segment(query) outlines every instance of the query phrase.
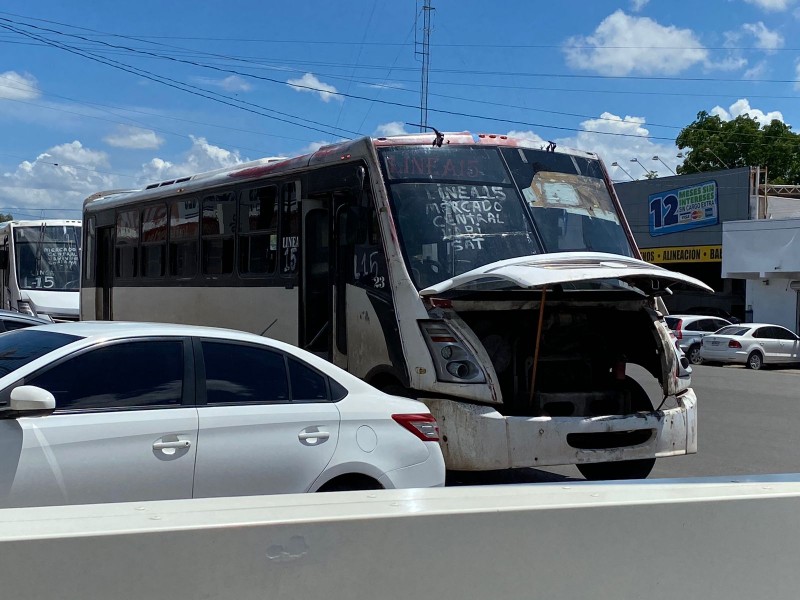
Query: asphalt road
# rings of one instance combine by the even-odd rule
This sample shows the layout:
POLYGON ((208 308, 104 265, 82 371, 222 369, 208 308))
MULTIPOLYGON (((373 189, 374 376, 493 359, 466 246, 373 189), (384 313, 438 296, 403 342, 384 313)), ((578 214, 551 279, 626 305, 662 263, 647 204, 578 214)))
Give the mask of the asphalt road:
MULTIPOLYGON (((658 460, 650 478, 752 475, 772 473, 800 473, 800 369, 772 369, 753 371, 737 366, 711 367, 702 365, 693 368, 692 385, 698 397, 698 425, 699 449, 697 454, 658 460)), ((579 480, 583 478, 573 465, 546 469, 522 469, 509 472, 474 474, 452 474, 448 483, 477 484, 579 480)))

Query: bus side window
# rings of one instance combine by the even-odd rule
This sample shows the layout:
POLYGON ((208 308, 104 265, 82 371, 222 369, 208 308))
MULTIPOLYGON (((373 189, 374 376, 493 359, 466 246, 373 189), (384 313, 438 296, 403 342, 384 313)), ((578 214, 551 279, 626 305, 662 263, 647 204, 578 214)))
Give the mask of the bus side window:
POLYGON ((166 205, 158 204, 142 209, 141 259, 141 276, 150 278, 163 277, 165 273, 167 230, 167 210, 166 205))
POLYGON ((277 244, 278 218, 278 192, 276 186, 271 185, 260 188, 244 190, 240 197, 239 220, 238 234, 239 238, 239 273, 245 275, 263 275, 275 273, 278 253, 277 244))
POLYGON ((299 197, 296 183, 292 182, 284 186, 282 192, 281 227, 281 273, 285 275, 295 275, 299 269, 300 227, 299 197))
POLYGON ((197 200, 185 199, 173 203, 170 207, 169 240, 169 249, 170 275, 177 278, 186 279, 194 277, 198 272, 199 222, 199 210, 197 200))
POLYGON ((234 265, 234 233, 236 225, 236 204, 233 193, 227 192, 205 197, 203 203, 202 226, 202 272, 206 275, 227 275, 233 273, 234 265))
POLYGON ((115 277, 126 279, 137 277, 139 230, 139 210, 118 212, 116 222, 115 272, 115 277))

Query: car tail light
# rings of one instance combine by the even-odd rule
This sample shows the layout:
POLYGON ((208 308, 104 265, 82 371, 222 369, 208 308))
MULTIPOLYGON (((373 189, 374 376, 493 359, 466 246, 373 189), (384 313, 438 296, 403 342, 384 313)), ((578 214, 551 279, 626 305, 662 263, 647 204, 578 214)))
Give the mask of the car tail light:
POLYGON ((395 414, 391 416, 395 421, 423 441, 439 441, 439 427, 434 417, 430 414, 395 414))
POLYGON ((742 344, 735 340, 730 340, 728 344, 729 349, 730 348, 734 348, 738 349, 742 348, 742 344))
POLYGON ((681 331, 682 324, 682 320, 678 318, 676 325, 675 333, 676 337, 678 340, 682 339, 682 329, 681 331))

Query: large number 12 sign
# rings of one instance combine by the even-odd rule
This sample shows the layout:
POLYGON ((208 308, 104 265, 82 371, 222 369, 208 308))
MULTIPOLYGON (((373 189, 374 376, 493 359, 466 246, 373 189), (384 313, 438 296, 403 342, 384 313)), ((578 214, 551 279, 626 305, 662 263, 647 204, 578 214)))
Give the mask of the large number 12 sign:
POLYGON ((710 181, 678 189, 666 191, 648 196, 650 235, 657 236, 683 230, 718 224, 718 209, 717 186, 715 181, 710 181))

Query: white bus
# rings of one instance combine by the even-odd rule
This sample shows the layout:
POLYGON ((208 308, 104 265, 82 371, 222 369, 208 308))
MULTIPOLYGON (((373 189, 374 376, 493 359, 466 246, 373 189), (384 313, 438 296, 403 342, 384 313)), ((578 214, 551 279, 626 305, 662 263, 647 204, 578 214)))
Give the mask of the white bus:
POLYGON ((79 316, 80 252, 82 238, 80 220, 16 220, 0 223, 0 275, 2 282, 0 289, 0 306, 4 309, 46 318, 55 321, 77 321, 79 316))
POLYGON ((575 464, 587 478, 646 477, 657 458, 697 452, 696 400, 656 303, 674 282, 710 289, 698 280, 642 262, 603 164, 595 154, 537 146, 504 136, 436 133, 349 141, 327 146, 311 154, 274 162, 259 161, 228 169, 153 184, 140 191, 98 193, 84 201, 85 247, 81 300, 81 319, 148 320, 231 327, 273 337, 313 351, 379 388, 422 399, 437 417, 448 468, 456 470, 484 470, 575 464), (625 372, 627 363, 637 363, 659 384, 654 399, 625 372))

